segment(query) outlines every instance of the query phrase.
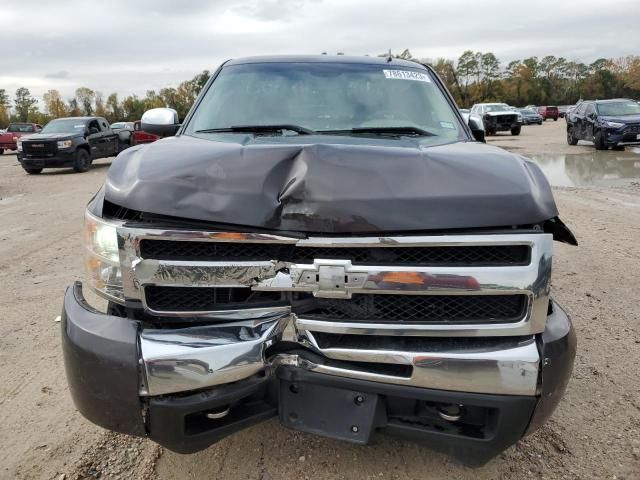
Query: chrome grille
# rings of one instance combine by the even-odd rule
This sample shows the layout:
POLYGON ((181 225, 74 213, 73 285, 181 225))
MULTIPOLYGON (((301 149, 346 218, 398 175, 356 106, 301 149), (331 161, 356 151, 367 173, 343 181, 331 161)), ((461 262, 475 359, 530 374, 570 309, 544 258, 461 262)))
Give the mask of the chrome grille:
POLYGON ((269 244, 234 242, 216 242, 188 241, 178 242, 167 240, 142 240, 140 249, 142 258, 164 260, 235 261, 267 261, 276 259, 280 261, 298 263, 313 263, 314 259, 325 258, 350 260, 354 265, 370 263, 377 264, 392 264, 408 266, 423 265, 493 265, 497 266, 524 265, 529 262, 530 248, 526 245, 445 246, 427 247, 307 247, 302 248, 295 245, 269 244))
POLYGON ((187 312, 234 308, 250 308, 267 305, 282 301, 282 295, 277 292, 253 292, 250 288, 202 287, 183 287, 149 286, 145 288, 146 302, 150 310, 161 312, 187 312))
POLYGON ((335 238, 315 237, 301 239, 267 234, 171 230, 122 226, 118 229, 124 293, 129 302, 139 302, 148 314, 160 317, 201 317, 201 321, 244 318, 251 313, 265 315, 285 309, 291 312, 299 334, 312 340, 314 332, 335 334, 476 337, 529 335, 544 331, 549 295, 552 249, 552 236, 540 233, 467 235, 358 237, 335 238), (306 297, 312 301, 298 302, 306 297))
POLYGON ((528 300, 527 295, 365 295, 359 294, 348 300, 334 299, 315 299, 305 308, 293 309, 296 313, 308 319, 319 320, 329 320, 406 323, 490 323, 519 321, 524 317, 528 300))

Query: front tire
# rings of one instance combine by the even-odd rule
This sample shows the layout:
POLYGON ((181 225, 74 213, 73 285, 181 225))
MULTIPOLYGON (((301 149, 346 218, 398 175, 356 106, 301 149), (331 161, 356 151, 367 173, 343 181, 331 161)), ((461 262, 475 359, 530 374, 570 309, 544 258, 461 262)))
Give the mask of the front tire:
POLYGON ((597 151, 598 150, 606 150, 609 148, 608 147, 605 142, 604 137, 601 131, 598 131, 594 136, 594 145, 597 151))
POLYGON ((519 126, 511 128, 511 135, 516 136, 520 135, 521 131, 521 126, 519 126))
POLYGON ((76 151, 76 157, 74 165, 73 170, 78 173, 82 173, 88 171, 91 166, 91 160, 88 152, 85 149, 81 148, 76 151))
POLYGON ((0 149, 0 155, 3 155, 4 151, 4 149, 0 149))
POLYGON ((569 128, 567 131, 567 142, 568 144, 573 146, 577 145, 578 141, 578 140, 573 134, 573 128, 569 128))
POLYGON ((558 119, 557 117, 552 120, 556 121, 558 120, 558 119))
POLYGON ((23 167, 24 171, 28 174, 32 175, 39 174, 42 172, 43 168, 29 168, 23 167))

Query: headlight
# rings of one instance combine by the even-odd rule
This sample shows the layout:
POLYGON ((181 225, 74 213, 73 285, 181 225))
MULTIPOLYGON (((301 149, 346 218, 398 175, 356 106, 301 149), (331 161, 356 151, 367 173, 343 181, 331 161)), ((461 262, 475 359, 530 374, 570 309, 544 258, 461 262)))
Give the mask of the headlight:
POLYGON ((57 143, 57 147, 60 149, 70 148, 71 147, 73 143, 72 140, 65 140, 63 141, 58 141, 57 143))
POLYGON ((86 211, 84 228, 85 256, 85 265, 89 285, 99 294, 109 300, 119 303, 124 303, 123 289, 118 249, 116 228, 122 223, 101 219, 86 211))
POLYGON ((20 152, 22 151, 22 140, 18 139, 16 143, 17 143, 17 151, 20 152))
POLYGON ((620 128, 624 126, 625 124, 623 123, 606 121, 604 122, 607 127, 616 128, 620 128))

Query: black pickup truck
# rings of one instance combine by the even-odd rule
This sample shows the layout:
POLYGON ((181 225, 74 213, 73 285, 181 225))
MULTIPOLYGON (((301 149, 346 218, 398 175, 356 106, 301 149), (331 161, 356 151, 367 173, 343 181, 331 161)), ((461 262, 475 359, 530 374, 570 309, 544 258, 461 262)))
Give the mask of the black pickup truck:
POLYGON ((40 174, 44 168, 72 167, 76 172, 86 172, 91 166, 93 160, 117 155, 120 150, 118 135, 111 129, 107 121, 101 117, 70 117, 53 120, 46 125, 40 133, 27 136, 18 140, 18 158, 24 170, 30 174, 40 174))
POLYGON ((63 300, 62 339, 67 378, 75 405, 91 421, 111 430, 147 437, 176 452, 189 453, 201 450, 229 434, 275 416, 289 428, 364 445, 381 432, 409 438, 450 454, 469 465, 481 465, 547 420, 562 397, 572 370, 577 341, 569 318, 550 295, 553 242, 577 243, 560 218, 548 183, 538 166, 525 158, 481 142, 483 127, 471 118, 468 125, 433 69, 398 59, 316 56, 252 58, 228 61, 215 72, 181 126, 173 109, 153 109, 143 115, 143 130, 170 138, 124 150, 112 164, 103 187, 88 204, 85 216, 85 245, 88 286, 109 301, 103 309, 86 301, 80 281, 69 287, 63 300))

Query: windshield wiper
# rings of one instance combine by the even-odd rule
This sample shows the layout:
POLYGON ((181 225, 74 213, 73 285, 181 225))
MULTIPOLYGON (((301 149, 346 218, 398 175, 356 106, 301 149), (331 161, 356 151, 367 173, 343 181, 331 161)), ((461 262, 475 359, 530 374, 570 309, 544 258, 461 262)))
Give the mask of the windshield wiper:
POLYGON ((292 124, 276 124, 272 125, 238 125, 229 127, 198 130, 194 133, 271 133, 280 132, 284 130, 287 130, 295 132, 301 135, 306 135, 315 134, 316 132, 308 128, 292 124))
POLYGON ((338 134, 344 133, 349 134, 365 134, 369 133, 373 134, 403 136, 437 136, 433 133, 418 127, 410 126, 392 126, 386 127, 382 126, 380 127, 355 127, 351 129, 341 130, 324 130, 318 133, 329 134, 333 133, 338 134))

